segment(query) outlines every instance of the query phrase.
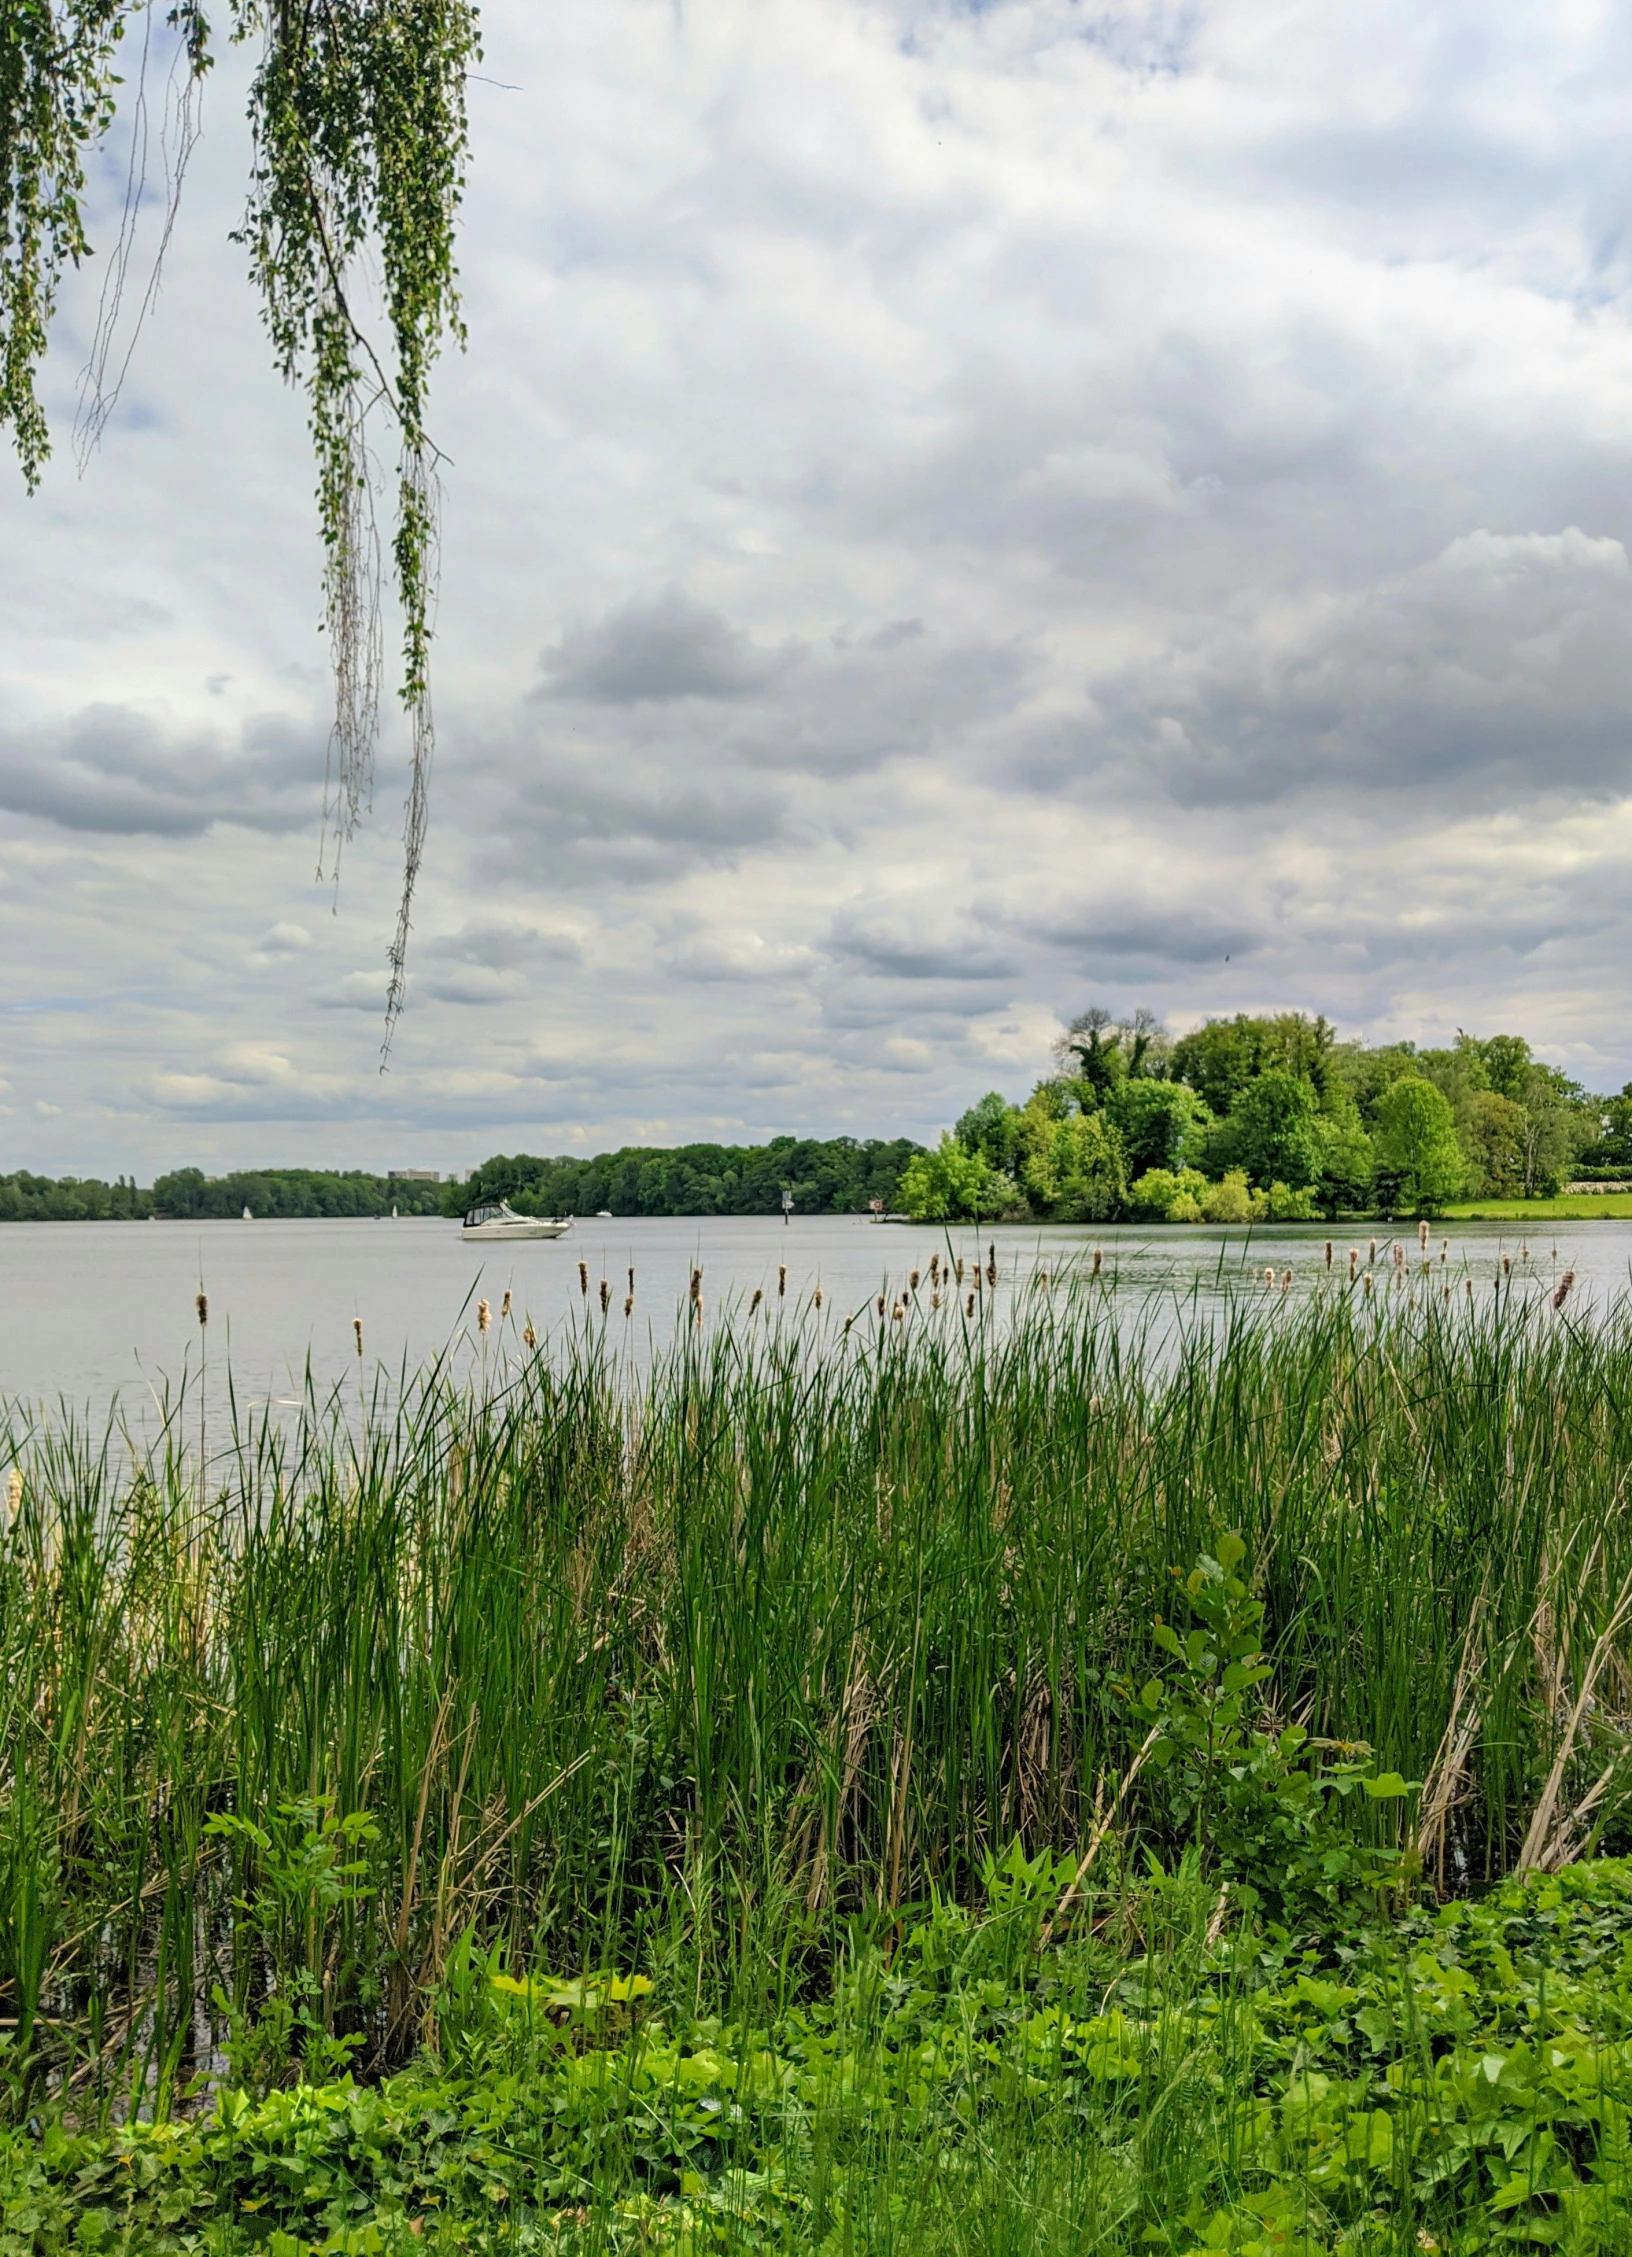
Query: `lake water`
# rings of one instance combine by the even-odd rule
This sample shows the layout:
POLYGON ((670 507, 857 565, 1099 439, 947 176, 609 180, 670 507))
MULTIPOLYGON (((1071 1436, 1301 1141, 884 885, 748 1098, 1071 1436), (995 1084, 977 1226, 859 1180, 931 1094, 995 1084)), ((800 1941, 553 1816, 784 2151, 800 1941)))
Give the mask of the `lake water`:
MULTIPOLYGON (((113 1404, 139 1428, 152 1429, 158 1404, 186 1381, 195 1399, 202 1346, 207 1349, 207 1405, 224 1400, 228 1367, 239 1404, 298 1401, 307 1360, 320 1388, 358 1376, 354 1319, 363 1321, 364 1370, 411 1368, 448 1349, 461 1366, 515 1347, 527 1322, 546 1340, 581 1312, 579 1262, 586 1263, 597 1321, 600 1279, 608 1280, 612 1325, 638 1358, 671 1336, 697 1265, 709 1314, 758 1290, 775 1300, 782 1265, 790 1305, 821 1289, 828 1319, 869 1308, 880 1290, 892 1295, 937 1252, 973 1258, 996 1240, 999 1302, 1038 1267, 1060 1276, 1099 1249, 1129 1307, 1151 1294, 1263 1287, 1264 1268, 1292 1269, 1294 1293, 1323 1278, 1325 1240, 1332 1235, 1340 1277, 1352 1244, 1366 1264, 1374 1227, 1294 1226, 1247 1231, 1032 1226, 956 1231, 829 1217, 582 1220, 563 1241, 480 1247, 463 1243, 458 1226, 438 1219, 7 1225, 0 1228, 0 1398, 55 1419, 68 1407, 101 1421, 113 1404), (489 1299, 496 1325, 485 1345, 477 1337, 477 1301, 489 1299), (197 1323, 194 1298, 202 1286, 210 1303, 207 1333, 197 1323), (630 1268, 635 1270, 635 1314, 623 1317, 630 1268), (507 1290, 515 1312, 508 1328, 496 1322, 507 1290)), ((1526 1237, 1505 1224, 1436 1225, 1431 1253, 1443 1276, 1489 1288, 1504 1258, 1540 1292, 1573 1267, 1581 1298, 1603 1302, 1632 1283, 1632 1222, 1539 1225, 1526 1237)), ((1418 1262, 1415 1228, 1378 1234, 1377 1269, 1388 1269, 1395 1235, 1418 1262)))

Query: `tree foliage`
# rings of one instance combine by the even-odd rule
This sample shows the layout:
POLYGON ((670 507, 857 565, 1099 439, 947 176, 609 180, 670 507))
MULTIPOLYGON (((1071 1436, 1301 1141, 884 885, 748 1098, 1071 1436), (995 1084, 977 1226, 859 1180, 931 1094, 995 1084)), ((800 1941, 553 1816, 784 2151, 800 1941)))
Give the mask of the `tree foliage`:
POLYGON ((1049 1220, 1287 1221, 1365 1211, 1379 1200, 1385 1210, 1431 1211, 1459 1195, 1547 1195, 1579 1164, 1603 1177, 1632 1169, 1632 1085, 1617 1099, 1593 1099, 1558 1069, 1537 1059, 1522 1036, 1459 1036, 1445 1049, 1340 1042, 1328 1019, 1295 1012, 1207 1021, 1175 1042, 1148 1010, 1122 1017, 1097 1004, 1077 1014, 1055 1045, 1062 1072, 1039 1082, 1023 1106, 990 1092, 959 1121, 953 1140, 994 1168, 1012 1172, 1031 1213, 1049 1220))
POLYGON ((591 1157, 494 1156, 483 1164, 464 1187, 445 1187, 443 1210, 455 1214, 486 1199, 506 1198, 522 1213, 646 1215, 777 1214, 787 1188, 797 1213, 864 1212, 874 1201, 893 1209, 904 1169, 922 1149, 909 1140, 805 1139, 786 1136, 757 1147, 694 1144, 670 1149, 630 1148, 591 1157))
MULTIPOLYGON (((401 695, 413 738, 403 884, 389 960, 386 1042, 400 1007, 414 888, 423 851, 433 731, 429 668, 437 546, 437 456, 427 428, 428 374, 444 337, 461 337, 453 243, 467 155, 465 77, 480 48, 474 0, 227 0, 226 37, 262 46, 248 104, 255 157, 241 232, 278 371, 305 390, 316 462, 326 613, 336 694, 326 826, 332 822, 337 857, 370 797, 382 667, 379 601, 382 563, 373 510, 371 429, 382 416, 394 427, 397 458, 391 556, 402 621, 401 695), (367 312, 361 278, 372 261, 379 268, 381 324, 367 312)), ((9 425, 27 485, 36 486, 51 447, 36 382, 63 271, 91 254, 83 212, 87 157, 112 129, 118 109, 120 44, 138 19, 151 28, 154 0, 8 0, 0 9, 0 424, 9 425)), ((208 0, 176 0, 169 13, 190 95, 211 69, 221 17, 208 0)), ((106 357, 102 345, 92 354, 92 423, 107 411, 94 380, 106 357)))

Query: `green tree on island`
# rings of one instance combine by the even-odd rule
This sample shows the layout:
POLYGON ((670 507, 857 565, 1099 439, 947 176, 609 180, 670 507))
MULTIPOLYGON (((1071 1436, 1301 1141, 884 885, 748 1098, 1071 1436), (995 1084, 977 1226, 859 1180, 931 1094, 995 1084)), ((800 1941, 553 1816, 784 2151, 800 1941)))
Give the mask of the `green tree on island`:
POLYGON ((1380 1166, 1395 1186, 1394 1206, 1419 1215, 1435 1212, 1461 1191, 1467 1165, 1457 1137, 1452 1107, 1442 1092, 1422 1076, 1406 1075, 1392 1085, 1379 1107, 1378 1155, 1380 1166))

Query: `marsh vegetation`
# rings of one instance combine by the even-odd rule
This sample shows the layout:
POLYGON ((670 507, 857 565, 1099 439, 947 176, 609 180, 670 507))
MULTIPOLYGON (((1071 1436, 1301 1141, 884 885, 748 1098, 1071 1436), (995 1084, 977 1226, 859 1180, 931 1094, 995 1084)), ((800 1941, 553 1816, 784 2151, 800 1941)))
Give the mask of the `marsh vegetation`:
POLYGON ((1620 2248, 1632 2001, 1623 1943, 1632 1703, 1632 1316, 1504 1293, 1270 1296, 1131 1326, 1109 1283, 1034 1281, 998 1328, 985 1282, 935 1269, 860 1321, 774 1299, 715 1324, 700 1295, 672 1350, 633 1376, 595 1306, 554 1354, 516 1352, 475 1389, 434 1369, 389 1405, 315 1396, 294 1428, 249 1420, 200 1467, 179 1434, 134 1463, 97 1435, 58 1428, 13 1435, 1 1588, 0 1916, 7 2248, 456 2248, 1474 2248, 1504 2236, 1620 2248))

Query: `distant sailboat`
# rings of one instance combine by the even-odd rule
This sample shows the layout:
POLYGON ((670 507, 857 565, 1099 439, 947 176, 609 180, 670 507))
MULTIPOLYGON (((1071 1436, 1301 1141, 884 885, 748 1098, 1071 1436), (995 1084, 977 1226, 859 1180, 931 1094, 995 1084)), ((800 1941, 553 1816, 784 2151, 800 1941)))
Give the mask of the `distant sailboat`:
POLYGON ((246 1221, 254 1220, 251 1208, 247 1204, 243 1207, 242 1214, 242 1219, 246 1221))

